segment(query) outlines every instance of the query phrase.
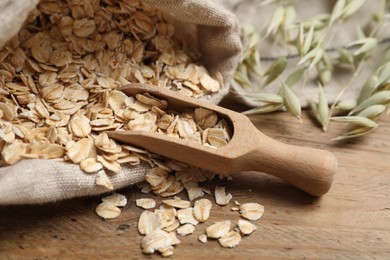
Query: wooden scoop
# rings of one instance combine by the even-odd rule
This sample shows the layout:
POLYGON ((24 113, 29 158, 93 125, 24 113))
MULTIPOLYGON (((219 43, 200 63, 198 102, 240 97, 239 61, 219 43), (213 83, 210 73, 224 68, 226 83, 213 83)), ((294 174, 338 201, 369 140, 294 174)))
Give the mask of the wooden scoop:
POLYGON ((332 153, 322 150, 288 145, 272 139, 261 133, 251 122, 247 116, 224 108, 191 98, 183 96, 175 92, 164 89, 142 84, 131 84, 119 89, 126 94, 133 96, 137 94, 149 93, 153 96, 166 100, 169 105, 169 109, 180 112, 185 109, 202 107, 214 111, 222 117, 230 121, 233 132, 232 138, 228 144, 219 148, 210 147, 157 133, 138 131, 114 131, 108 132, 109 136, 116 140, 141 147, 150 151, 179 161, 224 175, 244 171, 257 171, 267 173, 283 179, 291 184, 312 195, 319 196, 325 194, 330 188, 338 165, 337 160, 332 153))

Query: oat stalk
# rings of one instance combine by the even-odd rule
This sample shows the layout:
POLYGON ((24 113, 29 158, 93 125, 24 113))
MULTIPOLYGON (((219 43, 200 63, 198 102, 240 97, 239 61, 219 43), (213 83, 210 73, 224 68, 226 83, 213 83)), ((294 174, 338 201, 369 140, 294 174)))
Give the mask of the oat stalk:
MULTIPOLYGON (((353 111, 345 117, 363 117, 374 122, 385 112, 389 105, 388 96, 390 73, 390 50, 384 53, 381 63, 376 71, 362 88, 359 100, 341 100, 347 89, 360 87, 356 79, 363 69, 367 60, 371 58, 370 54, 378 48, 379 40, 376 35, 385 24, 387 1, 381 0, 378 12, 374 17, 374 25, 370 32, 366 34, 359 26, 357 30, 357 39, 338 51, 338 59, 329 56, 326 52, 335 35, 334 26, 345 22, 362 8, 365 0, 337 0, 330 14, 323 14, 312 17, 305 21, 295 22, 293 13, 295 12, 293 4, 287 1, 269 1, 264 1, 264 4, 275 4, 275 11, 269 24, 260 38, 272 38, 274 42, 282 44, 295 46, 298 54, 301 58, 294 72, 286 76, 283 57, 274 61, 260 77, 264 87, 270 84, 282 84, 279 93, 284 99, 284 103, 272 102, 268 93, 261 92, 251 95, 245 94, 246 98, 260 105, 243 113, 256 114, 273 112, 284 108, 297 117, 298 110, 297 102, 290 102, 296 99, 291 87, 303 78, 303 90, 309 75, 316 73, 311 69, 316 68, 318 79, 321 84, 318 103, 310 102, 313 112, 325 132, 327 128, 329 119, 336 120, 334 116, 335 111, 353 111), (341 89, 330 106, 327 103, 324 93, 326 86, 332 82, 334 65, 341 65, 349 67, 353 72, 345 85, 341 89), (286 93, 290 100, 286 101, 286 93), (364 103, 367 98, 368 102, 364 103)), ((341 140, 361 136, 373 131, 378 126, 371 125, 353 129, 342 136, 332 140, 341 140)))

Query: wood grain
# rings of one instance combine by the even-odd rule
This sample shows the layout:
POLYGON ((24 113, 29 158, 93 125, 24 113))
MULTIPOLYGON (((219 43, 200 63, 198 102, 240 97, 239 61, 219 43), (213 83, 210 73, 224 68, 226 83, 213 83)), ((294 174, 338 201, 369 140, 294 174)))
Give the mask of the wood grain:
MULTIPOLYGON (((312 197, 275 177, 255 172, 245 172, 236 174, 233 181, 225 181, 215 180, 205 185, 212 188, 217 184, 225 185, 227 192, 232 193, 233 199, 242 202, 257 202, 263 204, 266 210, 263 218, 256 222, 258 230, 249 237, 244 237, 239 246, 234 249, 222 249, 216 241, 210 241, 206 244, 199 243, 196 238, 215 220, 231 220, 235 225, 239 218, 238 213, 229 210, 234 204, 224 207, 213 205, 210 221, 200 224, 193 235, 181 239, 182 243, 176 247, 173 259, 199 259, 204 258, 225 259, 299 259, 303 258, 316 259, 390 259, 390 117, 383 117, 377 130, 369 136, 355 140, 326 146, 339 159, 339 168, 332 187, 326 195, 320 198, 312 197)), ((99 197, 82 198, 38 206, 17 206, 0 207, 0 259, 161 259, 157 255, 145 256, 141 253, 140 244, 142 238, 138 233, 136 227, 138 217, 142 211, 134 205, 134 199, 145 196, 132 186, 119 192, 127 196, 129 201, 119 218, 104 222, 94 213, 94 209, 100 201, 99 197)), ((317 148, 344 130, 346 125, 333 123, 326 134, 318 129, 307 115, 303 115, 303 125, 285 113, 278 113, 251 117, 252 122, 265 134, 286 143, 317 148)))

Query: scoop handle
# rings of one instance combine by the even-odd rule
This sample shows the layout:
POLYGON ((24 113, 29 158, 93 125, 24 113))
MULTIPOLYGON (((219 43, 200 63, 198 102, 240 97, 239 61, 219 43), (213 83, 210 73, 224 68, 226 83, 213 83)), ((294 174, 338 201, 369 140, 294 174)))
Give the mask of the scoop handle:
POLYGON ((250 170, 264 172, 280 178, 308 193, 315 196, 320 196, 328 192, 332 184, 338 165, 336 157, 331 153, 327 151, 318 149, 295 146, 286 144, 275 140, 265 135, 258 131, 257 147, 243 157, 241 168, 247 168, 244 170, 250 170))

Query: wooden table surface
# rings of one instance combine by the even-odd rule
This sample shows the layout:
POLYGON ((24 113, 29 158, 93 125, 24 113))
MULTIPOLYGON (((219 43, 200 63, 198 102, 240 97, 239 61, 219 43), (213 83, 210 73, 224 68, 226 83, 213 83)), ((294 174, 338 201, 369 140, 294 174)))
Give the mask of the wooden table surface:
MULTIPOLYGON (((379 122, 381 126, 372 134, 356 140, 326 146, 325 148, 334 153, 339 161, 339 168, 333 185, 329 193, 320 198, 310 196, 274 177, 260 173, 248 172, 235 174, 233 182, 216 180, 204 185, 213 188, 217 184, 226 186, 226 190, 234 196, 232 202, 226 207, 213 206, 210 219, 204 224, 199 224, 194 234, 186 237, 180 237, 181 244, 176 247, 173 259, 199 259, 203 258, 224 259, 303 259, 390 259, 390 117, 383 116, 379 122), (258 230, 249 237, 244 237, 237 248, 229 249, 220 247, 217 241, 210 241, 206 244, 199 243, 197 239, 213 221, 230 220, 235 225, 239 218, 239 213, 230 211, 234 200, 241 202, 257 202, 265 206, 265 212, 262 218, 255 222, 258 230)), ((147 256, 143 255, 140 248, 141 237, 137 231, 137 220, 142 210, 135 206, 134 199, 146 196, 140 193, 136 187, 130 187, 119 192, 127 196, 129 202, 117 219, 104 221, 95 214, 94 210, 101 197, 80 198, 38 206, 14 206, 0 207, 0 259, 160 259, 159 255, 147 256)), ((270 115, 251 116, 253 123, 264 133, 286 143, 311 147, 318 147, 345 130, 345 125, 332 122, 329 132, 323 133, 305 113, 302 124, 286 113, 275 113, 270 115)), ((212 196, 205 197, 214 201, 212 196)))

